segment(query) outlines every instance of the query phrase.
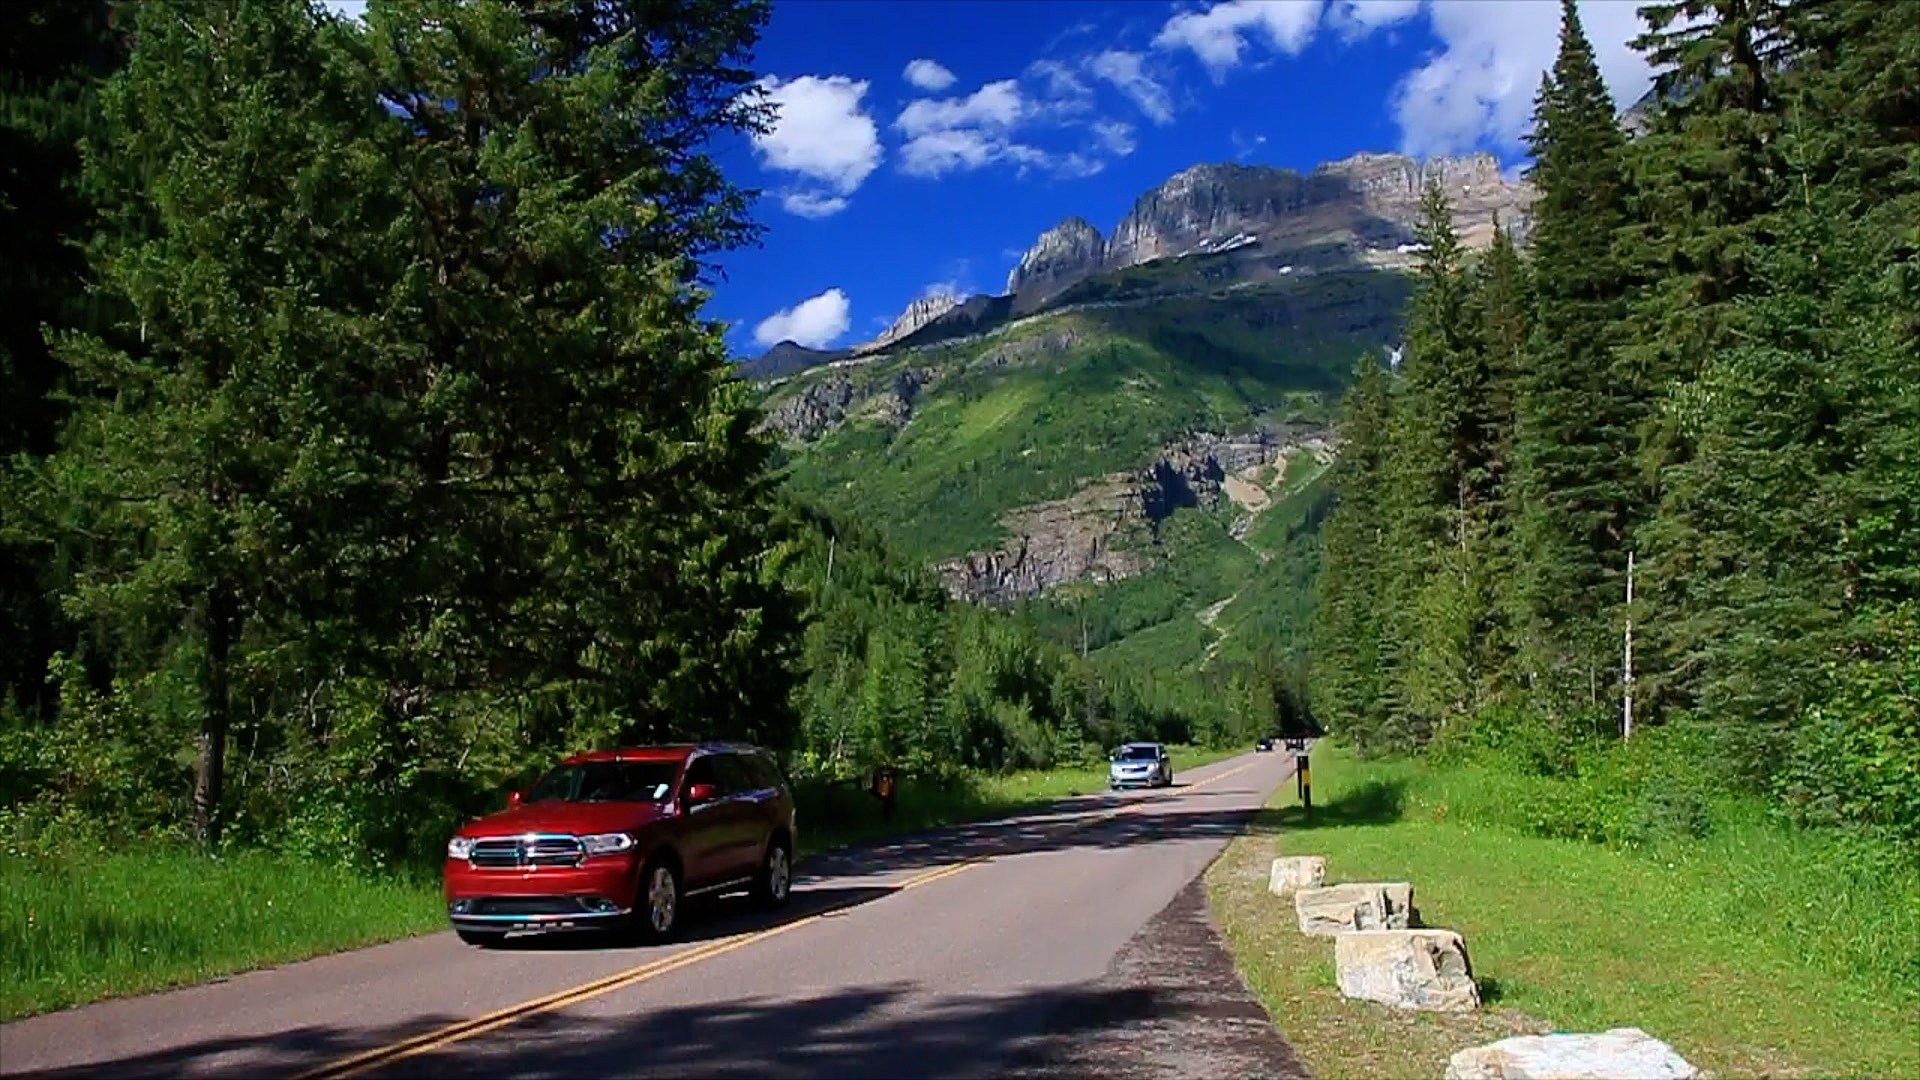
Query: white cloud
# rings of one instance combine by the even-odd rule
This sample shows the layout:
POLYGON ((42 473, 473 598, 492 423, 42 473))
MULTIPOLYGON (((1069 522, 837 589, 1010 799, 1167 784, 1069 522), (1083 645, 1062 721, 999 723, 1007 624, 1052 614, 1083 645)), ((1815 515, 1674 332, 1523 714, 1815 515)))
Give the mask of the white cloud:
POLYGON ((763 348, 788 340, 812 348, 826 347, 847 331, 850 325, 850 304, 845 292, 839 288, 831 288, 790 308, 776 312, 755 326, 754 341, 763 348))
POLYGON ((1100 146, 1117 157, 1123 157, 1133 152, 1137 145, 1134 135, 1132 125, 1121 121, 1101 121, 1093 124, 1093 131, 1100 146))
POLYGON ((808 183, 781 193, 783 206, 790 212, 809 217, 822 217, 846 208, 846 197, 854 193, 879 164, 882 154, 876 122, 861 108, 869 83, 840 76, 808 76, 785 80, 768 76, 757 84, 765 98, 778 110, 770 131, 753 137, 753 144, 762 164, 769 169, 795 174, 808 183))
POLYGON ((1008 79, 986 84, 968 97, 917 100, 906 105, 894 126, 911 138, 962 128, 1005 131, 1015 126, 1026 115, 1027 107, 1016 81, 1008 79))
POLYGON ((901 169, 911 175, 935 178, 954 172, 976 170, 997 162, 1010 162, 1023 170, 1040 169, 1064 176, 1086 176, 1104 167, 1084 154, 1054 154, 1015 137, 1022 126, 1059 121, 1077 111, 1080 105, 1070 99, 1033 98, 1022 91, 1017 80, 1008 79, 989 83, 965 97, 917 99, 902 109, 893 126, 908 138, 900 151, 901 169))
MULTIPOLYGON (((1218 82, 1249 58, 1248 49, 1261 41, 1282 54, 1298 55, 1324 26, 1350 43, 1424 15, 1440 47, 1404 76, 1393 92, 1389 105, 1401 132, 1400 150, 1418 156, 1462 152, 1478 147, 1517 151, 1530 124, 1534 94, 1557 49, 1559 6, 1551 0, 1225 0, 1205 8, 1180 12, 1169 18, 1153 41, 1158 49, 1192 51, 1218 82)), ((1627 44, 1641 29, 1634 0, 1578 0, 1582 21, 1616 104, 1623 107, 1641 96, 1652 82, 1648 64, 1627 44)))
POLYGON ((1325 21, 1349 40, 1410 19, 1417 14, 1422 0, 1333 0, 1326 10, 1325 21))
POLYGON ((781 197, 782 207, 794 215, 811 219, 819 219, 829 217, 847 208, 849 202, 846 198, 825 192, 797 190, 783 193, 781 197))
POLYGON ((1180 12, 1169 19, 1154 38, 1154 46, 1164 49, 1186 48, 1198 56, 1218 82, 1242 61, 1242 49, 1258 31, 1272 47, 1289 55, 1297 54, 1311 42, 1320 18, 1323 0, 1227 0, 1202 10, 1180 12))
MULTIPOLYGON (((1485 145, 1517 151, 1530 125, 1534 96, 1558 49, 1559 6, 1549 3, 1515 3, 1510 0, 1449 0, 1426 5, 1432 29, 1444 48, 1406 76, 1396 90, 1391 107, 1401 132, 1401 150, 1416 155, 1454 153, 1485 145)), ((1641 29, 1634 4, 1583 1, 1578 5, 1582 22, 1617 106, 1625 107, 1644 93, 1652 80, 1649 65, 1627 45, 1641 29)))
POLYGON ((1157 124, 1167 124, 1173 119, 1174 110, 1168 90, 1145 71, 1144 58, 1140 53, 1109 49, 1093 57, 1088 63, 1089 70, 1096 76, 1109 82, 1134 102, 1144 115, 1157 124))
POLYGON ((952 86, 956 79, 953 73, 938 62, 931 59, 922 58, 913 60, 906 65, 902 76, 912 85, 918 89, 929 92, 941 92, 952 86))

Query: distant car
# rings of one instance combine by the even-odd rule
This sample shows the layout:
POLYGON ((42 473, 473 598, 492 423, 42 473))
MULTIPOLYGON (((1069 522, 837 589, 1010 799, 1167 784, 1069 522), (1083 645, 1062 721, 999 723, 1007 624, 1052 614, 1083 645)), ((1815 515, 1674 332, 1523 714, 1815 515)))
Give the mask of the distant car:
POLYGON ((1173 782, 1173 769, 1170 757, 1164 747, 1159 743, 1136 742, 1124 744, 1110 756, 1109 781, 1110 789, 1117 790, 1128 787, 1158 787, 1171 786, 1173 782))
POLYGON ((1271 752, 1274 748, 1274 739, 1270 737, 1260 737, 1256 743, 1256 751, 1261 752, 1271 752))
POLYGON ((524 793, 511 793, 506 810, 466 823, 448 843, 443 879, 448 916, 463 942, 492 945, 511 932, 602 929, 633 930, 653 939, 668 938, 676 928, 684 897, 746 889, 765 906, 779 906, 789 898, 797 839, 793 792, 769 753, 752 746, 712 744, 599 751, 564 759, 524 793))

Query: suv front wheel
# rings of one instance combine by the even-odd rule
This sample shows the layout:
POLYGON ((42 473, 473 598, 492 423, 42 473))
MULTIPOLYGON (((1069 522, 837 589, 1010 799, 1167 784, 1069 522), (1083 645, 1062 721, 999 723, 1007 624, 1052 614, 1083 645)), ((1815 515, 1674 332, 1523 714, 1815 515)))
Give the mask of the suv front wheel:
POLYGON ((663 940, 671 936, 678 923, 682 897, 679 875, 670 863, 665 861, 650 862, 643 874, 633 913, 633 924, 645 938, 655 941, 663 940))
POLYGON ((756 876, 752 891, 754 900, 764 907, 772 908, 784 905, 791 896, 792 874, 792 856, 788 843, 782 837, 774 837, 769 843, 761 867, 756 876))

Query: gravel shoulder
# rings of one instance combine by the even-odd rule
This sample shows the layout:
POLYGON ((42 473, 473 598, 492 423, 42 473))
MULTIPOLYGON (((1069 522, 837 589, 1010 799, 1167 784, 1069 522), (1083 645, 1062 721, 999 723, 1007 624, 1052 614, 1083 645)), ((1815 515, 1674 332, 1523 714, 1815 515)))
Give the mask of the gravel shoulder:
POLYGON ((1247 1077, 1305 1080, 1310 1074, 1238 973, 1209 911, 1203 880, 1197 878, 1129 941, 1083 1003, 1065 1007, 1050 1018, 1038 1043, 1011 1059, 1007 1075, 1019 1077, 1098 1076, 1118 1080, 1247 1077))

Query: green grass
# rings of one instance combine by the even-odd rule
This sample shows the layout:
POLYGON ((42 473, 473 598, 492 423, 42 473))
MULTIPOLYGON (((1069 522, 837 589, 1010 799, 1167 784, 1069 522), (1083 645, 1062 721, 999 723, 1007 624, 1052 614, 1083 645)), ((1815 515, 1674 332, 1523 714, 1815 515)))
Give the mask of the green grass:
POLYGON ((6 898, 0 913, 0 1020, 112 997, 130 995, 439 929, 444 922, 436 883, 381 877, 254 851, 209 859, 177 848, 0 862, 0 890, 6 898))
POLYGON ((1507 827, 1463 823, 1460 813, 1490 785, 1486 776, 1407 762, 1363 763, 1325 747, 1314 754, 1316 819, 1307 823, 1287 786, 1252 834, 1237 841, 1209 873, 1209 888, 1225 934, 1251 985, 1317 1076, 1439 1074, 1452 1051, 1515 1032, 1534 1030, 1590 1031, 1636 1025, 1669 1042, 1692 1063, 1720 1075, 1920 1076, 1920 972, 1912 963, 1913 942, 1920 939, 1920 880, 1909 870, 1860 862, 1838 838, 1787 830, 1762 819, 1727 816, 1706 840, 1673 840, 1634 851, 1525 835, 1507 827), (1490 1007, 1473 1017, 1408 1016, 1341 998, 1333 984, 1330 943, 1298 935, 1288 905, 1264 892, 1266 863, 1276 852, 1326 855, 1331 881, 1412 880, 1422 921, 1462 932, 1490 1007))
MULTIPOLYGON (((179 847, 111 853, 73 852, 54 857, 0 858, 0 1022, 108 998, 144 993, 438 930, 445 925, 437 879, 382 876, 254 850, 207 858, 179 847)), ((813 793, 802 791, 802 843, 808 853, 892 834, 1008 813, 1076 794, 1104 790, 1105 768, 1075 767, 976 779, 969 784, 938 787, 903 784, 893 821, 881 822, 872 800, 857 792, 844 795, 832 820, 804 806, 813 793)), ((1176 769, 1189 769, 1236 752, 1174 748, 1176 769)))

